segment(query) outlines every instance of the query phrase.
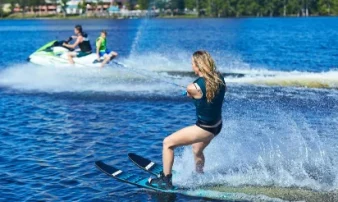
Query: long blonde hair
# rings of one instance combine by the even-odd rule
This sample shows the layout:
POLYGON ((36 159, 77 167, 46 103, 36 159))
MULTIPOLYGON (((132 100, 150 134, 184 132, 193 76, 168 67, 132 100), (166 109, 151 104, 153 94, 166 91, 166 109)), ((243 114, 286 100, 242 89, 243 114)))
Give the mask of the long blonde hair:
POLYGON ((193 55, 193 61, 196 66, 203 75, 205 79, 206 85, 206 94, 207 102, 212 102, 212 100, 216 95, 218 92, 221 85, 225 85, 224 81, 220 78, 219 74, 221 74, 216 70, 216 66, 214 61, 209 53, 205 51, 196 51, 193 55))

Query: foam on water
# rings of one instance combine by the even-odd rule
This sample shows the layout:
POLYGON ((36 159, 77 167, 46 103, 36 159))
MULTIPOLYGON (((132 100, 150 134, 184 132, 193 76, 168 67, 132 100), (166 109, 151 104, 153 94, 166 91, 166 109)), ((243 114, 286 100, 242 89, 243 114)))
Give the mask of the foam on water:
POLYGON ((209 190, 192 190, 187 192, 187 195, 190 195, 195 197, 198 196, 205 197, 203 198, 218 199, 225 200, 238 201, 265 202, 269 201, 270 202, 281 202, 285 201, 280 199, 268 197, 264 195, 249 195, 242 193, 226 193, 217 191, 209 190))
MULTIPOLYGON (((131 92, 151 94, 154 93, 165 95, 169 92, 179 92, 183 89, 178 89, 177 86, 168 84, 173 83, 183 86, 185 86, 194 79, 183 72, 191 72, 190 55, 184 52, 171 55, 170 57, 160 53, 150 53, 137 55, 119 59, 126 67, 116 66, 108 67, 103 69, 91 68, 81 68, 65 67, 61 68, 49 67, 43 67, 30 64, 19 64, 3 69, 0 73, 0 85, 3 86, 21 90, 29 90, 46 92, 50 93, 55 92, 82 92, 86 91, 115 93, 118 92, 131 92), (170 76, 164 72, 177 72, 176 76, 170 76)), ((223 64, 227 66, 219 66, 220 71, 224 73, 229 73, 244 74, 241 77, 231 76, 226 77, 226 82, 230 83, 250 85, 268 85, 285 87, 286 86, 314 88, 338 88, 338 71, 334 70, 327 72, 318 73, 304 72, 285 72, 260 69, 249 69, 246 64, 237 59, 237 63, 223 64)))
POLYGON ((297 71, 289 72, 274 71, 262 70, 251 70, 249 71, 239 71, 237 72, 245 74, 245 76, 241 78, 237 78, 229 79, 229 82, 242 83, 258 84, 262 85, 283 86, 294 86, 298 87, 319 88, 338 88, 338 71, 334 70, 327 72, 313 73, 315 72, 301 72, 297 71))
POLYGON ((136 68, 143 69, 149 71, 172 71, 185 72, 192 71, 191 64, 190 56, 188 53, 182 52, 178 53, 177 51, 170 56, 165 55, 167 54, 157 53, 144 53, 131 56, 125 59, 121 59, 122 63, 128 66, 136 68))
MULTIPOLYGON (((319 133, 324 133, 311 125, 306 117, 299 112, 288 112, 277 106, 264 112, 269 114, 270 121, 259 120, 259 117, 245 116, 238 114, 234 111, 230 110, 223 121, 224 126, 222 132, 211 143, 205 151, 206 160, 205 175, 197 176, 193 173, 194 163, 191 148, 186 146, 175 161, 174 168, 181 174, 175 179, 177 183, 187 186, 217 185, 228 186, 243 186, 247 185, 258 186, 300 187, 324 191, 333 191, 338 190, 337 176, 338 170, 338 156, 334 146, 320 138, 319 133)), ((327 132, 331 134, 333 130, 330 128, 327 132)), ((332 124, 338 124, 337 120, 332 124)))
MULTIPOLYGON (((168 79, 168 74, 161 78, 162 82, 160 80, 158 73, 135 71, 133 69, 127 68, 115 67, 102 69, 92 68, 82 68, 66 67, 58 68, 44 67, 28 64, 23 64, 10 67, 0 72, 0 86, 8 87, 19 90, 32 91, 36 91, 52 93, 58 92, 87 92, 85 91, 114 93, 119 92, 130 92, 151 94, 157 92, 166 92, 170 91, 179 92, 181 90, 165 83, 168 79)), ((184 81, 171 77, 169 82, 175 82, 179 84, 185 85, 184 81)))

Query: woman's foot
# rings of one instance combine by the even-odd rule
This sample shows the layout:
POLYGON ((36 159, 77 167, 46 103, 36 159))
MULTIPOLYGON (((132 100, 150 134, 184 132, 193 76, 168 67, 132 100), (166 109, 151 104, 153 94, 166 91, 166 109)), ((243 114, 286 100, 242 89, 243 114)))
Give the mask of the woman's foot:
POLYGON ((153 179, 154 178, 149 178, 148 182, 150 186, 152 186, 161 189, 171 189, 173 188, 172 181, 172 174, 167 175, 165 176, 162 170, 158 177, 153 179))

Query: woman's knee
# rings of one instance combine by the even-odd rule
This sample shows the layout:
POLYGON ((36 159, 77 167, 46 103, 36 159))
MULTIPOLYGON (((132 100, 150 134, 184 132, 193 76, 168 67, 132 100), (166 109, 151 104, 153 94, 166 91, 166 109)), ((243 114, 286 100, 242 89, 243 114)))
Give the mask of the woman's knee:
POLYGON ((195 156, 199 156, 203 155, 203 149, 197 146, 193 145, 192 147, 193 153, 195 156))

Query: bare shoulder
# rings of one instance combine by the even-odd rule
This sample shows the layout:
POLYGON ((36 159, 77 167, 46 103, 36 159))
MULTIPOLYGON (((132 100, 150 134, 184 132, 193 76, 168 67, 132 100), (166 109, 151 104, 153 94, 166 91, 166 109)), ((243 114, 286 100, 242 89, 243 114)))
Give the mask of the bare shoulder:
POLYGON ((78 41, 82 42, 84 38, 83 36, 78 36, 77 39, 78 41))

